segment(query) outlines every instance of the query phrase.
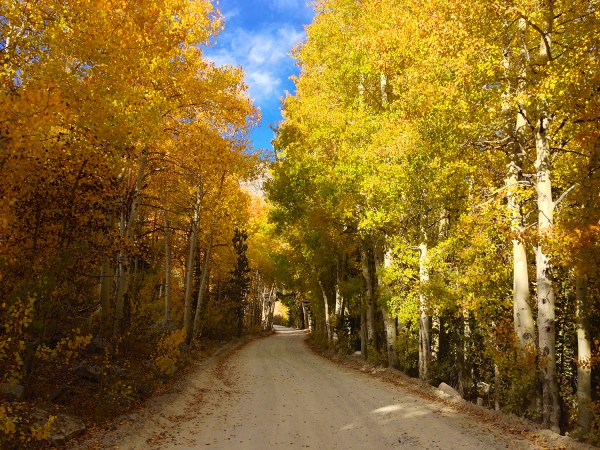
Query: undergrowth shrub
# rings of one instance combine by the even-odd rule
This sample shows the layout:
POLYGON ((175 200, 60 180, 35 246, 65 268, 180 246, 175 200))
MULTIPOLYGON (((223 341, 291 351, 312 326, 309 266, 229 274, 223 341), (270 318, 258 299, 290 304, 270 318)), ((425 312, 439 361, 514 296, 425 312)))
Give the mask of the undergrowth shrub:
POLYGON ((164 335, 158 343, 156 353, 153 359, 153 365, 156 371, 161 375, 167 377, 173 376, 176 371, 177 366, 182 354, 181 347, 185 339, 185 329, 179 329, 164 335))
POLYGON ((12 302, 2 302, 0 310, 0 318, 3 323, 0 335, 0 382, 18 384, 21 380, 23 375, 24 359, 24 354, 28 337, 28 329, 33 320, 34 311, 34 307, 36 296, 32 295, 25 300, 17 299, 12 302))
POLYGON ((311 334, 311 339, 316 346, 321 349, 327 349, 328 347, 328 341, 326 331, 319 328, 320 329, 314 329, 312 333, 311 334))
POLYGON ((40 447, 44 441, 49 439, 52 427, 57 419, 57 416, 49 416, 48 419, 42 422, 33 414, 30 407, 27 403, 17 402, 8 402, 0 401, 0 448, 29 448, 40 447))
POLYGON ((408 324, 408 325, 399 329, 397 335, 397 347, 399 359, 399 368, 405 373, 411 376, 418 376, 418 368, 419 346, 418 329, 412 324, 408 324))
POLYGON ((337 335, 338 338, 335 344, 335 348, 336 352, 343 354, 350 354, 354 353, 354 348, 356 337, 348 333, 344 330, 338 330, 337 335))
POLYGON ((93 338, 91 334, 83 335, 80 329, 74 329, 72 337, 66 337, 58 341, 58 343, 52 348, 46 344, 42 344, 37 347, 35 355, 38 360, 55 365, 57 364, 67 366, 77 359, 90 343, 93 338))

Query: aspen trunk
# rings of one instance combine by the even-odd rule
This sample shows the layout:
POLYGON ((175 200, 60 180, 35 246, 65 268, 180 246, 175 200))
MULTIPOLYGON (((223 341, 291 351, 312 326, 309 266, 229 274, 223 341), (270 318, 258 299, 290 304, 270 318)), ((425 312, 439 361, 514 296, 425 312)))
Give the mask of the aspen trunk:
POLYGON ((439 316, 433 313, 430 317, 430 332, 431 352, 431 356, 432 362, 440 362, 440 351, 442 328, 442 324, 439 316))
POLYGON ((329 314, 329 303, 327 294, 322 282, 319 277, 318 281, 322 294, 324 304, 325 322, 324 320, 327 339, 328 344, 330 344, 332 340, 332 333, 329 314))
POLYGON ((513 239, 513 304, 514 330, 517 337, 517 343, 521 354, 525 359, 529 355, 533 355, 535 350, 535 323, 529 301, 529 289, 528 272, 526 251, 524 243, 517 239, 513 239))
POLYGON ((276 290, 275 285, 274 285, 271 292, 270 304, 269 317, 269 328, 267 329, 271 330, 273 327, 274 312, 276 304, 276 290))
MULTIPOLYGON (((555 306, 555 296, 552 278, 552 268, 548 256, 544 250, 541 240, 535 252, 536 258, 539 346, 539 362, 542 379, 543 409, 543 424, 554 431, 559 432, 560 407, 556 363, 555 306)), ((551 119, 545 100, 541 100, 538 106, 535 134, 536 162, 535 160, 538 215, 538 229, 539 237, 542 241, 545 234, 552 229, 554 205, 552 197, 550 144, 548 132, 551 123, 551 119)), ((550 61, 550 40, 554 18, 553 1, 551 0, 546 3, 547 8, 544 19, 543 30, 545 39, 541 38, 539 62, 542 67, 550 61)))
MULTIPOLYGON (((530 303, 530 297, 526 249, 525 244, 519 237, 515 237, 512 242, 513 248, 513 309, 514 329, 517 339, 518 350, 520 354, 520 359, 524 361, 533 356, 535 349, 535 323, 530 303)), ((526 135, 527 120, 525 116, 527 107, 523 104, 519 104, 515 125, 515 143, 509 155, 508 172, 506 181, 507 189, 507 204, 508 212, 511 222, 511 231, 514 236, 520 236, 524 228, 523 218, 521 211, 520 184, 524 181, 522 167, 524 157, 526 153, 527 140, 526 135)), ((520 57, 523 66, 517 85, 516 95, 520 95, 525 87, 526 74, 524 62, 527 58, 527 49, 522 49, 520 57)), ((527 27, 526 20, 522 18, 518 21, 518 34, 517 38, 524 42, 527 27)), ((506 59, 505 65, 508 72, 509 63, 506 59)))
POLYGON ((344 334, 344 299, 341 290, 341 283, 343 282, 344 278, 345 255, 340 258, 339 255, 336 260, 336 288, 335 292, 336 298, 335 310, 336 324, 336 336, 339 334, 344 334))
POLYGON ((269 309, 268 301, 269 297, 267 293, 267 288, 263 287, 261 295, 261 304, 262 308, 261 309, 261 324, 263 331, 266 331, 268 327, 268 307, 269 309))
MULTIPOLYGON (((535 323, 530 303, 528 268, 525 244, 520 238, 514 238, 512 242, 513 264, 513 311, 514 329, 520 354, 524 360, 535 352, 535 323)), ((513 160, 509 165, 509 175, 507 179, 508 191, 508 207, 511 220, 511 231, 515 236, 522 232, 522 219, 517 190, 519 179, 520 169, 513 160)))
MULTIPOLYGON (((560 413, 558 399, 558 388, 556 364, 555 323, 555 297, 551 274, 552 270, 548 255, 544 253, 543 247, 540 242, 535 251, 536 259, 537 293, 538 306, 539 360, 542 382, 543 404, 543 415, 544 425, 555 431, 559 431, 559 421, 560 413)), ((553 209, 551 187, 549 176, 549 170, 542 168, 546 164, 541 163, 537 172, 538 179, 536 183, 538 192, 538 228, 541 238, 552 225, 553 209)))
MULTIPOLYGON (((513 381, 518 383, 530 382, 536 378, 535 358, 536 350, 536 341, 535 322, 530 302, 530 294, 526 248, 522 236, 525 226, 522 210, 521 186, 526 182, 523 176, 523 162, 527 152, 528 143, 527 130, 527 104, 519 102, 514 126, 508 123, 506 133, 514 136, 514 144, 509 148, 506 183, 507 201, 507 210, 510 220, 512 238, 513 300, 513 324, 516 341, 517 364, 522 377, 513 381)), ((517 98, 521 97, 526 87, 527 73, 526 69, 529 58, 528 50, 525 46, 527 27, 527 22, 523 17, 517 21, 518 31, 515 39, 522 44, 516 64, 520 68, 518 77, 515 83, 515 93, 511 92, 509 84, 504 94, 503 111, 510 114, 512 104, 507 100, 513 95, 517 98)), ((505 35, 506 45, 504 53, 504 64, 508 79, 510 79, 510 36, 505 35)), ((537 389, 532 389, 525 394, 531 408, 536 409, 537 397, 537 389)))
POLYGON ((273 318, 275 305, 276 295, 276 285, 274 284, 269 288, 265 287, 263 291, 263 330, 266 331, 271 330, 273 326, 273 318))
POLYGON ((396 345, 397 339, 397 326, 396 319, 393 317, 385 310, 383 315, 386 332, 387 354, 388 366, 395 368, 399 368, 399 361, 397 353, 396 345))
POLYGON ((275 283, 268 288, 265 286, 263 289, 263 309, 262 316, 263 330, 267 331, 272 329, 272 325, 274 309, 275 306, 274 297, 276 293, 276 288, 275 283))
POLYGON ((362 272, 365 283, 366 299, 366 314, 367 336, 367 353, 371 351, 376 351, 375 332, 375 307, 374 290, 370 258, 369 252, 363 245, 361 248, 361 256, 362 272))
POLYGON ((337 324, 335 325, 339 328, 341 326, 340 321, 341 316, 343 312, 343 298, 340 290, 339 277, 336 283, 335 296, 335 308, 334 313, 336 317, 337 324))
POLYGON ((306 324, 310 334, 313 330, 312 325, 312 321, 310 316, 306 309, 306 307, 303 302, 302 309, 303 307, 303 315, 305 318, 306 324))
POLYGON ((588 290, 588 283, 587 276, 581 273, 580 269, 576 269, 576 312, 577 330, 578 350, 577 373, 578 426, 581 432, 587 435, 591 430, 593 418, 592 399, 592 383, 591 379, 592 365, 591 361, 592 355, 592 347, 590 334, 589 317, 588 290))
MULTIPOLYGON (((386 352, 388 365, 395 368, 399 367, 399 363, 397 349, 397 325, 396 320, 389 308, 390 305, 385 304, 382 311, 386 336, 386 352)), ((380 294, 384 292, 383 271, 390 268, 392 264, 392 252, 384 247, 375 249, 375 261, 377 277, 378 291, 380 294)))
POLYGON ((470 376, 470 370, 467 369, 469 351, 470 331, 469 317, 467 311, 463 311, 463 325, 462 340, 457 347, 457 358, 458 380, 458 390, 463 398, 469 397, 471 393, 471 386, 472 382, 470 376))
MULTIPOLYGON (((119 254, 118 273, 117 296, 115 301, 114 322, 113 333, 118 336, 124 332, 125 328, 125 308, 128 307, 130 300, 129 284, 130 280, 130 268, 131 264, 129 252, 124 250, 119 254)), ((128 218, 122 215, 121 222, 121 232, 127 241, 133 237, 133 231, 138 219, 139 208, 141 203, 144 174, 147 162, 147 151, 144 149, 141 154, 135 186, 130 208, 128 212, 128 218)))
MULTIPOLYGON (((386 344, 388 365, 394 368, 398 368, 399 364, 397 348, 397 326, 396 319, 390 311, 389 309, 389 305, 385 305, 383 312, 384 324, 386 332, 386 344)), ((380 76, 380 82, 381 100, 383 108, 387 107, 388 102, 387 87, 388 82, 387 75, 383 73, 380 76)), ((392 261, 392 255, 390 250, 384 248, 382 265, 384 269, 391 267, 392 261)), ((380 270, 377 270, 378 276, 378 285, 380 290, 383 289, 384 284, 380 270)), ((375 258, 376 263, 377 265, 377 258, 375 258)))
POLYGON ((297 328, 301 330, 305 329, 306 327, 305 322, 305 318, 304 309, 302 303, 297 298, 296 303, 298 311, 298 323, 297 328))
POLYGON ((208 282, 209 267, 211 258, 212 251, 213 233, 210 233, 207 248, 205 255, 203 264, 201 270, 201 278, 200 285, 198 293, 197 302, 194 320, 193 324, 192 337, 191 341, 198 335, 199 329, 200 315, 204 298, 204 294, 206 290, 208 282))
POLYGON ((251 328, 253 329, 259 325, 263 326, 262 325, 261 320, 261 312, 262 304, 260 294, 260 282, 261 278, 260 271, 256 270, 252 285, 253 295, 253 312, 251 322, 251 328))
POLYGON ((171 230, 166 211, 163 210, 164 216, 165 251, 165 282, 164 289, 165 311, 164 325, 165 329, 168 329, 171 319, 171 230))
MULTIPOLYGON (((429 382, 431 375, 431 326, 426 296, 422 292, 420 295, 420 318, 419 341, 419 378, 424 381, 429 382)), ((419 246, 419 267, 420 281, 421 285, 427 284, 429 280, 429 270, 427 266, 427 244, 423 241, 419 246)))
POLYGON ((198 185, 198 190, 194 207, 193 216, 191 221, 188 257, 185 283, 184 306, 184 326, 186 337, 186 341, 189 342, 191 338, 192 326, 192 296, 193 280, 197 242, 198 226, 200 218, 202 194, 202 186, 200 182, 198 185))

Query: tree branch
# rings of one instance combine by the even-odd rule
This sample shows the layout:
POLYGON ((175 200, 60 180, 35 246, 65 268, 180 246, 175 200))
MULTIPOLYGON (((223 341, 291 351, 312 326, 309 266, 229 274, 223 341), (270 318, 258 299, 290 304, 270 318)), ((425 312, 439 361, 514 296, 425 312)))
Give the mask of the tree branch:
POLYGON ((554 207, 555 207, 564 200, 564 198, 580 183, 575 183, 562 193, 558 199, 554 202, 554 207))

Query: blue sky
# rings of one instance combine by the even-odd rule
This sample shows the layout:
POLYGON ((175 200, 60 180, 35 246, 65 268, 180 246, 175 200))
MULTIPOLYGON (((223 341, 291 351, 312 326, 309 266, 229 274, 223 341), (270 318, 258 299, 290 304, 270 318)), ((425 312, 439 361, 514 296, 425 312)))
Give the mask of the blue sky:
POLYGON ((243 67, 251 96, 261 109, 262 119, 260 126, 254 129, 251 136, 255 149, 263 148, 270 152, 273 133, 268 126, 281 120, 280 107, 285 91, 294 92, 294 85, 289 77, 298 73, 298 69, 289 55, 291 48, 304 38, 304 26, 311 22, 313 15, 313 8, 307 4, 311 0, 219 0, 218 7, 225 18, 225 29, 217 39, 217 43, 205 50, 205 54, 218 65, 227 64, 243 67))

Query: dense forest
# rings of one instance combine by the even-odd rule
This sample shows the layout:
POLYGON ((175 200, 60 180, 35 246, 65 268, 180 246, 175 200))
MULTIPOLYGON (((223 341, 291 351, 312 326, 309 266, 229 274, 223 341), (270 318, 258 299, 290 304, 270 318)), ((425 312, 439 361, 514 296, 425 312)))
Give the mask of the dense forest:
POLYGON ((101 416, 123 411, 148 395, 179 368, 186 350, 207 339, 222 339, 271 326, 275 296, 271 272, 261 269, 261 221, 266 215, 264 200, 252 194, 252 180, 263 170, 249 145, 248 131, 259 119, 239 68, 214 66, 203 54, 202 48, 212 43, 222 26, 222 18, 209 1, 65 1, 4 1, 0 7, 0 237, 0 447, 29 447, 47 438, 58 415, 37 408, 45 400, 79 413, 101 416))
POLYGON ((446 381, 468 399, 482 398, 489 406, 536 420, 553 430, 578 434, 600 442, 600 381, 595 370, 600 332, 598 265, 599 261, 600 179, 600 5, 594 0, 451 1, 379 0, 320 0, 306 39, 292 51, 302 71, 296 80, 297 92, 284 100, 284 115, 275 140, 276 158, 266 190, 274 206, 270 216, 287 254, 287 264, 279 266, 281 284, 295 294, 288 300, 296 323, 306 322, 323 345, 348 353, 358 350, 371 362, 391 365, 434 385, 446 381))

